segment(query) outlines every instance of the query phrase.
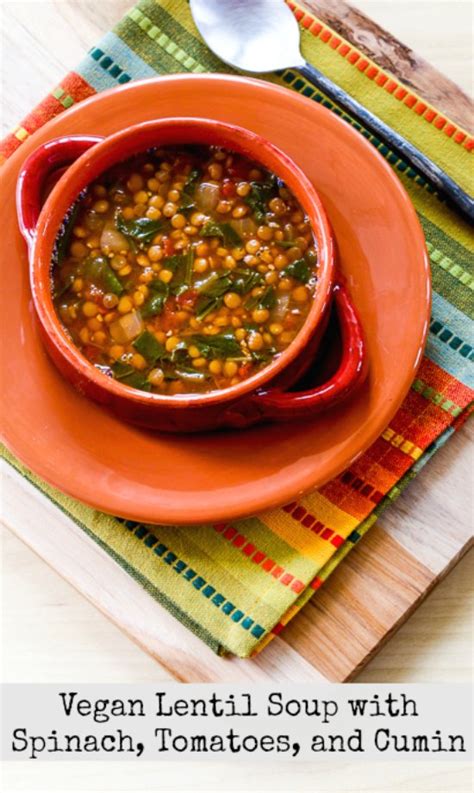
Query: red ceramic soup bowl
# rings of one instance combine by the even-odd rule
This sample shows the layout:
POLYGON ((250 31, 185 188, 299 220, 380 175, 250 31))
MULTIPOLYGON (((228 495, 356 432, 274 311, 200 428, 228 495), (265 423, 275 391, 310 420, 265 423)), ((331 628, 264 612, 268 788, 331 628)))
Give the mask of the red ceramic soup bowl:
POLYGON ((78 136, 57 138, 39 147, 25 162, 18 179, 17 208, 20 229, 29 249, 31 291, 44 345, 56 366, 78 391, 112 410, 124 420, 150 428, 174 432, 192 432, 226 427, 241 428, 266 420, 281 421, 305 419, 347 397, 364 378, 364 345, 360 324, 346 288, 337 278, 333 240, 329 224, 316 190, 296 164, 282 151, 258 135, 237 126, 199 118, 168 118, 136 125, 105 138, 78 136), (309 217, 318 247, 318 280, 312 305, 304 325, 292 343, 265 368, 235 386, 202 394, 158 395, 131 388, 107 376, 89 362, 67 336, 53 305, 51 272, 54 243, 66 214, 84 188, 113 165, 152 147, 197 143, 222 146, 247 156, 283 179, 309 217), (337 372, 324 384, 302 392, 288 392, 311 364, 326 326, 332 299, 336 304, 341 330, 343 351, 337 372), (45 188, 59 173, 60 177, 42 205, 45 188))

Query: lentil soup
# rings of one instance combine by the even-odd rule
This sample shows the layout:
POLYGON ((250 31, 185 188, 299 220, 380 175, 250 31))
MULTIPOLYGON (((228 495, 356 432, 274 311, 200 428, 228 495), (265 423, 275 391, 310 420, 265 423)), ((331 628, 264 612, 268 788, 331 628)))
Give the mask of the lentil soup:
POLYGON ((298 334, 309 312, 317 281, 317 252, 310 224, 301 206, 279 178, 241 155, 218 147, 182 146, 150 150, 112 168, 86 189, 70 212, 56 241, 52 270, 54 305, 66 332, 87 359, 107 375, 131 387, 159 394, 205 393, 236 385, 262 369, 282 353, 298 334))

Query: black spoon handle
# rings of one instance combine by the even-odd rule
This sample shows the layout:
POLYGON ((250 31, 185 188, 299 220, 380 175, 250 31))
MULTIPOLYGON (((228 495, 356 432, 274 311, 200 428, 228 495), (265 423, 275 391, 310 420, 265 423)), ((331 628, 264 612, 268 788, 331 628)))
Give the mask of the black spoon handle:
POLYGON ((465 192, 441 169, 407 140, 392 129, 310 64, 306 63, 297 69, 303 76, 322 91, 329 98, 335 102, 350 115, 423 175, 433 187, 446 198, 448 202, 455 206, 470 223, 474 225, 474 199, 465 192))

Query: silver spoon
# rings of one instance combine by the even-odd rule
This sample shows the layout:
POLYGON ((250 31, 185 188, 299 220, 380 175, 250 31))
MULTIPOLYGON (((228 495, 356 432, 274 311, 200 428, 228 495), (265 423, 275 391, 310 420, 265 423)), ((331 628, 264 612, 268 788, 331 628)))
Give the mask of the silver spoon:
POLYGON ((468 221, 474 224, 474 200, 452 179, 424 154, 310 64, 305 61, 300 52, 300 33, 297 21, 284 0, 190 0, 190 8, 198 30, 209 48, 224 62, 242 71, 263 73, 291 67, 298 71, 307 79, 413 167, 452 204, 456 206, 468 221))

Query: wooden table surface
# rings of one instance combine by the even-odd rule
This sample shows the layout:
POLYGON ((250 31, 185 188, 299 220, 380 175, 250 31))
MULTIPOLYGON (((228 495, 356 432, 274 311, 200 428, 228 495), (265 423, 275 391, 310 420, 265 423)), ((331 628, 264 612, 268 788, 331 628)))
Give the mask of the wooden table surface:
MULTIPOLYGON (((133 643, 9 531, 5 529, 3 540, 3 680, 14 682, 91 681, 156 682, 172 679, 172 675, 133 643)), ((3 64, 3 126, 8 131, 81 57, 130 5, 128 0, 97 2, 90 0, 65 0, 40 2, 4 2, 3 64)), ((357 679, 364 682, 455 681, 468 680, 472 672, 472 617, 474 557, 471 551, 361 673, 357 679)), ((434 65, 463 84, 464 91, 472 90, 469 82, 470 48, 468 3, 358 0, 357 7, 394 31, 397 37, 433 61, 434 65), (423 15, 424 25, 416 25, 423 15)), ((307 0, 307 5, 348 37, 356 24, 360 37, 353 41, 388 68, 396 63, 399 75, 462 124, 469 127, 473 112, 466 97, 450 80, 435 79, 436 70, 339 0, 307 0)), ((381 524, 416 521, 418 531, 423 531, 423 522, 432 519, 432 495, 435 491, 449 521, 464 521, 473 504, 460 496, 456 485, 460 479, 468 485, 472 459, 469 449, 468 431, 465 427, 435 458, 383 518, 381 524)), ((421 790, 448 790, 446 772, 439 766, 436 785, 446 778, 446 787, 429 787, 419 768, 410 772, 421 790)), ((221 774, 215 774, 216 788, 205 782, 204 766, 200 766, 193 790, 222 788, 221 774)), ((468 790, 461 767, 455 772, 449 772, 449 790, 468 790)), ((324 790, 346 790, 346 777, 336 775, 324 790)), ((117 776, 115 787, 102 789, 132 789, 124 785, 133 775, 132 769, 117 776)), ((281 779, 298 783, 298 789, 308 789, 302 776, 286 777, 283 771, 281 779)), ((54 773, 45 789, 64 789, 54 773)), ((354 790, 365 790, 363 776, 354 775, 354 790)), ((147 777, 144 773, 140 789, 147 789, 147 777)), ((25 769, 23 784, 30 778, 30 771, 25 769)), ((19 778, 10 775, 9 782, 15 785, 19 778)), ((377 790, 375 774, 371 780, 377 790)), ((262 776, 262 791, 267 784, 262 776)))

